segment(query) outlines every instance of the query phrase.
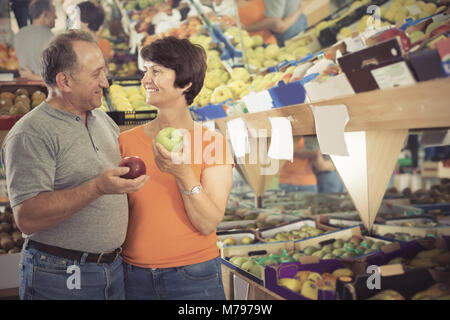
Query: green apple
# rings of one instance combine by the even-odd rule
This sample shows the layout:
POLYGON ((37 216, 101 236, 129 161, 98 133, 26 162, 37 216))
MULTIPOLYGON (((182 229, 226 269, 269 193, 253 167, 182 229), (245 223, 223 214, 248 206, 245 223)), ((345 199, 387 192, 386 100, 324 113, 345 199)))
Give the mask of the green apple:
POLYGON ((225 85, 218 86, 220 87, 215 88, 211 96, 211 103, 216 104, 220 103, 233 98, 233 95, 230 89, 225 85))
POLYGON ((255 35, 253 36, 252 37, 253 41, 253 45, 254 47, 258 47, 263 45, 263 39, 261 35, 255 35))
POLYGON ((241 80, 244 82, 248 82, 250 79, 250 75, 248 71, 245 68, 239 67, 232 69, 231 78, 233 80, 241 80))
POLYGON ((173 151, 177 151, 181 146, 183 141, 183 135, 181 131, 175 128, 169 127, 163 129, 157 134, 156 138, 156 142, 160 143, 167 150, 171 152, 173 151))
POLYGON ((239 97, 242 92, 248 88, 248 86, 241 80, 235 80, 231 82, 226 86, 231 89, 233 96, 235 99, 239 97))
POLYGON ((266 57, 270 59, 274 59, 278 54, 280 50, 279 46, 276 44, 270 44, 264 49, 264 53, 266 57))
POLYGON ((231 246, 236 245, 236 240, 233 238, 227 238, 222 241, 223 245, 227 245, 231 246))
POLYGON ((204 86, 209 89, 212 90, 213 90, 221 85, 221 81, 215 74, 211 72, 207 72, 205 76, 204 82, 204 86))
POLYGON ((243 238, 242 237, 241 244, 245 245, 250 244, 253 242, 253 239, 250 237, 247 236, 243 238))

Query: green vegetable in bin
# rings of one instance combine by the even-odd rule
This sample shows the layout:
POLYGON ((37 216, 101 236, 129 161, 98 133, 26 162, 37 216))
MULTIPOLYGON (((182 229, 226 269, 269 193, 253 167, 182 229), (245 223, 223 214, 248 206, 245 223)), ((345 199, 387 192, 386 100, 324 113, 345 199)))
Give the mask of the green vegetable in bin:
POLYGON ((367 242, 363 241, 360 243, 360 246, 367 248, 370 248, 371 247, 367 242))

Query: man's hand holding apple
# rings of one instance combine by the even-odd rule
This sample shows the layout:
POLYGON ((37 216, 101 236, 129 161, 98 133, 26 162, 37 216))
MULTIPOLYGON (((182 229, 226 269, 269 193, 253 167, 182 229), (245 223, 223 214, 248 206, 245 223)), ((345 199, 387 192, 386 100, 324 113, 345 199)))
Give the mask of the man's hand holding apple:
POLYGON ((128 167, 119 167, 117 168, 107 169, 95 179, 95 183, 96 189, 99 195, 114 194, 122 194, 136 192, 146 183, 150 176, 142 175, 134 179, 128 179, 121 177, 129 172, 130 168, 128 167))

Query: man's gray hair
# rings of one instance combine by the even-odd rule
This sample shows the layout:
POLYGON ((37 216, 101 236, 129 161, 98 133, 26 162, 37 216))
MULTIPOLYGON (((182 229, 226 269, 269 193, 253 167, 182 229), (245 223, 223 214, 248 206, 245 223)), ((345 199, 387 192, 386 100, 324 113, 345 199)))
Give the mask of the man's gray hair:
POLYGON ((56 86, 56 77, 58 73, 75 70, 77 66, 77 56, 73 48, 73 41, 83 41, 97 44, 96 40, 89 32, 80 30, 69 30, 56 36, 43 51, 41 57, 41 75, 46 85, 51 86, 56 86))

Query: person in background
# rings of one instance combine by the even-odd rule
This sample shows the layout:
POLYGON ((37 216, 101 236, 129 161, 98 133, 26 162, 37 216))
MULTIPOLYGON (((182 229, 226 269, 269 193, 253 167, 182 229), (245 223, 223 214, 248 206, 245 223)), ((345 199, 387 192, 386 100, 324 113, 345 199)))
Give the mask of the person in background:
POLYGON ((28 25, 29 13, 29 8, 30 0, 10 0, 11 5, 11 9, 13 10, 19 29, 24 27, 28 25))
POLYGON ((316 161, 317 153, 315 150, 307 150, 305 147, 305 138, 301 137, 294 149, 294 162, 286 161, 279 173, 279 188, 287 192, 318 192, 317 181, 315 173, 314 174, 312 163, 316 161))
POLYGON ((252 26, 260 21, 265 18, 265 5, 264 0, 237 0, 238 11, 241 24, 242 24, 243 28, 247 30, 251 36, 258 35, 262 36, 264 44, 273 44, 278 42, 270 29, 258 30, 251 32, 252 26))
POLYGON ((42 50, 45 48, 54 36, 51 30, 55 25, 56 14, 55 13, 55 8, 51 1, 52 0, 33 0, 30 4, 29 9, 29 13, 32 20, 32 25, 21 28, 14 37, 13 43, 16 55, 19 61, 20 70, 19 70, 21 77, 33 80, 41 80, 40 72, 41 64, 40 58, 42 50))
MULTIPOLYGON (((276 38, 279 46, 284 46, 285 41, 299 34, 307 28, 306 16, 303 14, 304 8, 303 2, 300 0, 264 0, 265 8, 264 16, 260 20, 249 25, 245 25, 244 28, 249 32, 255 32, 265 30, 269 30, 276 38)), ((243 1, 246 2, 254 2, 252 1, 243 1)))
POLYGON ((23 246, 20 267, 19 295, 21 299, 30 300, 52 299, 63 300, 75 299, 94 300, 124 299, 124 274, 120 252, 126 234, 128 219, 128 206, 126 193, 138 191, 150 177, 143 175, 135 179, 120 178, 130 170, 126 167, 118 167, 121 157, 118 141, 119 129, 110 117, 98 108, 101 104, 102 90, 108 87, 105 62, 96 41, 91 34, 80 30, 70 30, 55 37, 42 54, 42 77, 49 92, 47 100, 22 117, 9 132, 3 144, 1 158, 6 178, 8 193, 16 224, 27 237, 23 246))
POLYGON ((147 103, 159 108, 157 119, 122 133, 119 140, 123 157, 133 155, 138 156, 145 162, 147 170, 151 173, 151 179, 142 189, 129 195, 130 220, 124 248, 126 299, 198 300, 202 299, 225 300, 217 242, 216 228, 223 218, 233 179, 233 161, 226 139, 218 133, 209 130, 192 120, 188 107, 202 88, 206 70, 206 53, 202 47, 191 44, 189 40, 168 37, 155 41, 141 50, 145 71, 142 83, 146 91, 147 103), (181 151, 171 153, 155 140, 159 131, 168 127, 176 128, 185 132, 181 151))
POLYGON ((81 29, 87 31, 91 32, 95 37, 97 39, 99 48, 100 48, 107 63, 113 58, 114 54, 111 44, 108 40, 99 36, 100 31, 104 21, 105 15, 104 11, 100 4, 95 4, 90 1, 86 1, 79 3, 76 7, 79 11, 80 25, 81 29))

